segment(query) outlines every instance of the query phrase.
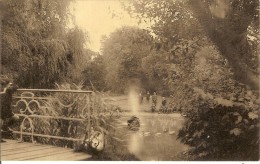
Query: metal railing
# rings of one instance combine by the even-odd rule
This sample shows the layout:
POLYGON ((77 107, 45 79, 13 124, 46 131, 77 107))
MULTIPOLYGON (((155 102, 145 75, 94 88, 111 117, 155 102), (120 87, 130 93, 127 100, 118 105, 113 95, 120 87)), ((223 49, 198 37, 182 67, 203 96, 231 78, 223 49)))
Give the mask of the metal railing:
POLYGON ((18 89, 15 95, 13 95, 13 111, 15 115, 19 116, 19 126, 13 129, 13 133, 19 136, 19 140, 23 141, 26 135, 32 142, 36 142, 40 138, 44 138, 47 140, 54 139, 72 141, 83 141, 89 134, 93 122, 91 122, 91 115, 96 112, 101 112, 99 111, 95 111, 94 106, 95 101, 94 96, 95 93, 91 91, 73 90, 62 90, 40 89, 18 89), (84 135, 81 133, 85 133, 84 135))

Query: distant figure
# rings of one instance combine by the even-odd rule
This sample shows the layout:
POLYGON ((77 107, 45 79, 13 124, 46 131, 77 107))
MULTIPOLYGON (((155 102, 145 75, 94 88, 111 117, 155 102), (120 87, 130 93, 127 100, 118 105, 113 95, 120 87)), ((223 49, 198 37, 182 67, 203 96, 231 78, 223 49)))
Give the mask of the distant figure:
POLYGON ((143 95, 142 90, 139 94, 139 103, 141 104, 143 101, 143 95))
POLYGON ((152 111, 155 111, 156 110, 157 100, 157 96, 155 91, 152 96, 152 106, 151 107, 152 111))
POLYGON ((157 101, 157 95, 155 91, 152 96, 152 103, 155 104, 156 107, 157 101))
POLYGON ((153 102, 151 108, 152 113, 153 112, 157 111, 156 110, 156 106, 153 102))
POLYGON ((173 99, 173 95, 170 95, 170 98, 168 108, 168 112, 170 113, 174 111, 174 106, 173 99))
POLYGON ((164 97, 162 97, 162 104, 160 110, 162 112, 166 113, 167 111, 166 102, 166 98, 164 97))
MULTIPOLYGON (((11 83, 9 79, 5 78, 1 78, 1 93, 0 91, 1 99, 1 119, 0 123, 1 127, 1 132, 4 131, 10 131, 9 128, 10 125, 13 124, 16 119, 16 117, 14 117, 14 115, 11 109, 12 98, 12 94, 17 90, 17 87, 16 87, 11 83)), ((2 140, 1 141, 2 143, 2 140)))
POLYGON ((166 98, 164 97, 162 97, 162 106, 166 106, 166 98))
POLYGON ((147 102, 149 102, 150 98, 150 92, 148 91, 147 90, 146 97, 147 102))

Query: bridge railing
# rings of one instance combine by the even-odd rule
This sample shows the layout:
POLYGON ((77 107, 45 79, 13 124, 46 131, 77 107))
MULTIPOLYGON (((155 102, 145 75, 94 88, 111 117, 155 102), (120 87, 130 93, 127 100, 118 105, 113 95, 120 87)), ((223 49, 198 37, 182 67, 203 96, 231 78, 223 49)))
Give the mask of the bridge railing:
POLYGON ((99 103, 95 99, 95 93, 91 91, 73 90, 62 90, 40 89, 18 89, 16 93, 13 96, 13 111, 15 115, 19 116, 19 121, 13 127, 13 133, 18 137, 20 141, 24 141, 24 140, 33 142, 54 143, 52 142, 61 143, 61 142, 65 143, 69 141, 82 141, 88 137, 90 133, 91 128, 95 122, 93 121, 92 117, 100 115, 100 113, 105 112, 103 107, 99 105, 96 110, 95 103, 99 103))

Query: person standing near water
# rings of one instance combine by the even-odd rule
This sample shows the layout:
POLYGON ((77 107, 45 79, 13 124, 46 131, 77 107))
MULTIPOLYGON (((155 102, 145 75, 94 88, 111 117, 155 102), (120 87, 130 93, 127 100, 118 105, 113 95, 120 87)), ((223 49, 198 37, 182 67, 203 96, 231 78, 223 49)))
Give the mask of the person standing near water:
POLYGON ((161 112, 162 112, 166 113, 167 111, 166 102, 166 98, 164 97, 162 97, 162 101, 161 112))
POLYGON ((151 108, 153 113, 156 109, 157 101, 157 96, 155 91, 152 96, 152 107, 151 108))
POLYGON ((173 99, 173 95, 170 95, 170 98, 168 106, 168 112, 170 113, 174 111, 174 106, 173 99))
POLYGON ((149 102, 150 98, 150 92, 148 91, 147 90, 146 97, 147 102, 149 102))
POLYGON ((143 95, 142 91, 140 91, 139 96, 139 103, 142 104, 143 100, 143 95))

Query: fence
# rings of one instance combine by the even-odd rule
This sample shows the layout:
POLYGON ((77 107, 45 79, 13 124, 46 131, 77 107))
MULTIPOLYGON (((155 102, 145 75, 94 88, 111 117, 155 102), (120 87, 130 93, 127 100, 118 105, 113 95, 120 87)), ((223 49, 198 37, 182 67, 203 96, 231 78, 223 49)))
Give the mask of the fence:
POLYGON ((91 91, 71 90, 61 90, 39 89, 18 89, 16 93, 13 97, 13 111, 15 115, 19 116, 19 125, 14 126, 13 133, 19 136, 20 141, 22 141, 26 138, 31 140, 31 142, 39 142, 40 140, 46 142, 50 142, 51 140, 82 141, 88 136, 92 126, 93 122, 90 118, 101 113, 102 108, 95 110, 94 107, 95 99, 94 95, 95 93, 91 91))

